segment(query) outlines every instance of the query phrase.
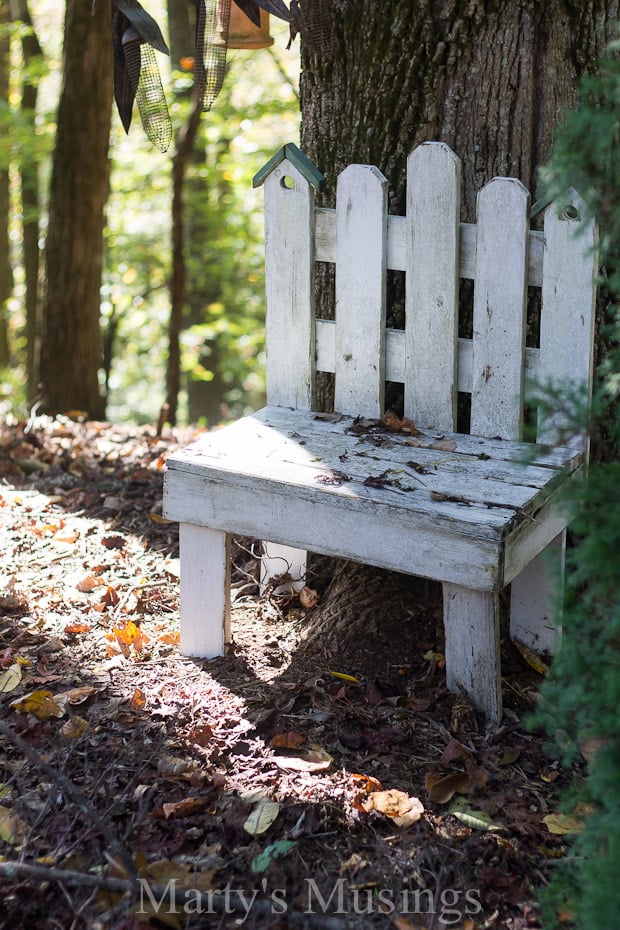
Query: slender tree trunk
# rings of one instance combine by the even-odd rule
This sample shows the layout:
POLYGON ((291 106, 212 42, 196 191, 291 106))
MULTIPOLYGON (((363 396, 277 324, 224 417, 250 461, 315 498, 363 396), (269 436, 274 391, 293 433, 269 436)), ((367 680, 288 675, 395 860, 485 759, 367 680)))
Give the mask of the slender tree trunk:
MULTIPOLYGON (((37 395, 40 331, 40 311, 39 288, 40 266, 39 231, 40 194, 38 159, 32 152, 22 150, 20 160, 20 170, 23 224, 23 255, 25 282, 27 376, 28 399, 32 402, 37 395)), ((31 80, 27 68, 42 56, 42 50, 34 31, 22 38, 22 48, 26 72, 22 88, 21 110, 24 120, 28 123, 32 136, 35 131, 36 108, 38 93, 38 80, 31 80)), ((16 0, 18 19, 32 27, 27 0, 16 0)))
MULTIPOLYGON (((303 46, 301 92, 303 149, 327 177, 328 188, 322 204, 332 206, 338 172, 352 162, 375 164, 389 180, 390 212, 403 213, 407 156, 417 143, 428 140, 445 141, 463 161, 463 220, 474 221, 476 192, 494 176, 517 176, 537 198, 537 171, 549 157, 557 125, 575 101, 579 76, 594 68, 597 56, 617 33, 618 0, 523 0, 513 3, 496 0, 420 0, 416 2, 360 0, 354 5, 341 1, 310 0, 304 7, 314 41, 303 46)), ((368 596, 375 570, 349 567, 340 571, 311 623, 310 644, 323 649, 327 635, 334 650, 343 643, 363 642, 379 610, 383 618, 390 617, 388 581, 377 598, 368 596), (346 637, 337 620, 345 612, 346 637), (351 616, 356 620, 357 635, 351 631, 351 616)), ((329 272, 319 270, 320 313, 328 318, 333 315, 333 289, 328 286, 329 272)), ((382 634, 399 638, 402 616, 399 599, 392 612, 393 629, 381 621, 382 634)), ((319 383, 322 403, 329 408, 329 378, 319 383)), ((391 307, 391 320, 398 323, 398 307, 391 307)))
POLYGON ((65 21, 64 80, 57 121, 57 134, 50 194, 50 214, 46 254, 47 295, 44 305, 41 356, 41 377, 45 409, 52 412, 74 409, 85 410, 92 417, 104 416, 104 402, 99 383, 102 356, 99 317, 103 246, 104 212, 109 190, 108 146, 111 119, 112 81, 110 10, 108 3, 98 2, 95 14, 91 16, 91 4, 82 0, 68 0, 65 21))
MULTIPOLYGON (((9 246, 9 173, 7 165, 1 164, 0 169, 0 366, 8 366, 10 362, 10 354, 8 326, 7 302, 12 292, 13 280, 9 246)), ((9 42, 8 37, 0 37, 0 101, 8 107, 9 85, 9 42)), ((7 25, 10 20, 9 5, 8 0, 0 0, 0 27, 7 25)))
POLYGON ((176 423, 179 390, 180 390, 180 336, 183 326, 183 315, 186 291, 186 248, 184 204, 184 188, 186 171, 198 130, 202 113, 202 102, 196 97, 193 102, 190 115, 179 136, 175 153, 173 157, 172 177, 173 182, 172 217, 172 258, 171 307, 169 325, 166 401, 168 408, 168 418, 170 423, 176 423))

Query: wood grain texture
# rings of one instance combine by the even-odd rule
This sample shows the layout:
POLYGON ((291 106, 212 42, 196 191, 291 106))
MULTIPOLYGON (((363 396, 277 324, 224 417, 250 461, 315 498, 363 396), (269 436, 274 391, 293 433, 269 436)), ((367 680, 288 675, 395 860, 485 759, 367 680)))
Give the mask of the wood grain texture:
MULTIPOLYGON (((551 205, 545 213, 544 271, 543 276, 540 344, 539 377, 542 384, 563 385, 570 389, 582 389, 584 400, 590 397, 592 385, 595 308, 595 277, 598 271, 597 229, 593 219, 584 221, 585 205, 576 192, 571 191, 569 196, 551 205)), ((558 411, 545 419, 541 415, 537 437, 539 442, 557 442, 561 437, 561 431, 570 425, 565 412, 558 411)))
POLYGON ((352 165, 339 175, 337 191, 336 301, 335 409, 346 414, 376 417, 383 413, 385 382, 385 350, 387 215, 387 181, 377 169, 371 166, 352 165))
POLYGON ((314 344, 315 319, 314 304, 314 194, 312 186, 286 158, 265 181, 265 259, 267 367, 266 374, 267 396, 270 403, 293 406, 303 410, 313 407, 315 385, 314 353, 307 349, 314 344))
POLYGON ((511 583, 510 633, 511 638, 524 644, 536 652, 553 654, 556 650, 559 638, 559 629, 554 619, 558 616, 560 594, 564 580, 564 574, 566 539, 566 531, 562 531, 511 583))
POLYGON ((445 650, 447 687, 453 691, 463 690, 470 698, 473 704, 491 720, 498 722, 502 715, 501 675, 500 668, 499 601, 497 592, 488 593, 470 590, 461 586, 445 583, 443 587, 443 605, 446 645, 445 650))
POLYGON ((225 643, 230 640, 229 606, 230 602, 230 540, 226 532, 185 521, 180 526, 181 585, 180 592, 182 618, 180 648, 181 654, 209 658, 223 654, 225 643))
POLYGON ((471 432, 483 436, 499 436, 506 439, 520 439, 523 419, 523 386, 526 321, 525 315, 527 290, 527 255, 530 195, 520 182, 514 179, 496 178, 484 187, 478 197, 478 221, 473 326, 473 371, 471 421, 471 432))
POLYGON ((453 431, 456 426, 459 282, 460 191, 460 161, 448 147, 441 143, 425 143, 413 151, 408 160, 407 212, 407 264, 405 354, 405 414, 419 426, 453 431))

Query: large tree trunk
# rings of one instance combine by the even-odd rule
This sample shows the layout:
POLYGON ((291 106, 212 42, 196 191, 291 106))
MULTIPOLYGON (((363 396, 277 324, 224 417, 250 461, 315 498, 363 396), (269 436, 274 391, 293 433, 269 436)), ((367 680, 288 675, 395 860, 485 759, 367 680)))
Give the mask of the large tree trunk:
MULTIPOLYGON (((391 213, 404 213, 406 158, 415 145, 425 140, 445 141, 463 161, 463 221, 474 221, 476 192, 494 176, 517 176, 537 196, 537 170, 550 156, 556 126, 575 101, 579 76, 595 67, 596 58, 617 33, 618 0, 523 0, 517 4, 494 0, 422 0, 416 2, 360 0, 355 4, 310 0, 303 6, 311 42, 303 43, 301 93, 303 149, 327 177, 328 187, 322 204, 332 206, 337 174, 351 162, 375 164, 389 180, 391 213)), ((339 569, 321 607, 311 617, 308 645, 323 648, 327 639, 335 651, 341 643, 345 656, 355 642, 363 642, 380 614, 382 635, 401 637, 403 615, 401 585, 390 603, 388 577, 375 598, 368 595, 376 588, 376 570, 348 566, 339 569)), ((333 287, 320 288, 331 272, 321 268, 317 290, 321 316, 333 315, 333 287)), ((328 378, 318 386, 323 405, 330 407, 328 378)), ((391 320, 399 324, 398 308, 391 307, 391 320)), ((419 587, 412 583, 411 592, 414 605, 419 587)))
MULTIPOLYGON (((402 210, 406 159, 414 145, 424 140, 444 140, 463 159, 464 220, 473 220, 476 191, 494 176, 516 176, 535 194, 537 168, 547 160, 558 121, 575 101, 578 76, 593 67, 608 40, 615 36, 618 0, 526 0, 517 4, 496 0, 422 0, 418 4, 387 0, 381 4, 360 0, 354 8, 334 3, 334 23, 331 49, 303 50, 301 92, 303 148, 327 176, 333 191, 336 174, 350 162, 375 163, 389 179, 393 211, 402 210)), ((316 0, 310 6, 320 9, 322 4, 316 0)))
POLYGON ((51 186, 46 261, 47 293, 44 309, 41 373, 45 409, 50 412, 79 409, 94 417, 104 416, 104 402, 99 383, 102 354, 99 318, 103 244, 104 212, 109 190, 108 150, 112 97, 112 76, 110 6, 100 1, 91 16, 91 4, 80 0, 67 0, 64 52, 64 83, 59 107, 51 186))

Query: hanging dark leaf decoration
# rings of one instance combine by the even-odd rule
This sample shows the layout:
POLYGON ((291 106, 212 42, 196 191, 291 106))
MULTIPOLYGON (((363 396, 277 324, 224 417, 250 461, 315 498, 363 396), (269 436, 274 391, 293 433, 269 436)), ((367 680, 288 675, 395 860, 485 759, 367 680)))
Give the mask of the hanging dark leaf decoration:
MULTIPOLYGON (((111 0, 114 71, 114 94, 121 121, 127 133, 131 125, 133 105, 137 102, 144 129, 151 142, 163 152, 167 149, 172 138, 172 127, 154 50, 169 54, 168 48, 158 25, 137 0, 111 0)), ((230 21, 231 0, 196 0, 196 18, 195 93, 205 109, 209 111, 221 89, 225 75, 230 21)), ((289 9, 283 0, 235 0, 238 7, 256 26, 260 26, 260 10, 290 23, 291 42, 299 32, 311 51, 325 55, 331 53, 335 28, 335 0, 291 0, 289 9)), ((355 8, 357 0, 339 0, 355 8)), ((93 12, 98 0, 92 0, 93 12)))
MULTIPOLYGON (((268 13, 277 17, 287 22, 290 21, 290 12, 282 0, 250 0, 254 5, 263 9, 268 13)), ((235 0, 240 7, 242 4, 235 0)))
POLYGON ((114 94, 120 118, 126 133, 130 129, 134 100, 137 104, 145 132, 151 143, 162 152, 167 150, 172 138, 172 126, 154 50, 168 54, 168 48, 158 25, 136 0, 112 0, 112 31, 114 70, 114 94))
POLYGON ((137 0, 116 0, 116 5, 119 11, 124 14, 136 31, 142 40, 165 55, 169 55, 169 50, 157 22, 146 12, 137 0))

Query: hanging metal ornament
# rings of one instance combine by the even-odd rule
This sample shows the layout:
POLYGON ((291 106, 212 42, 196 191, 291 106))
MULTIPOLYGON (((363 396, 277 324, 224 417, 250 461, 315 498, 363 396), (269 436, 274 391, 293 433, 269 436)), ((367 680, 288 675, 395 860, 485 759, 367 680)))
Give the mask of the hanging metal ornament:
POLYGON ((226 58, 229 45, 229 38, 231 14, 231 1, 235 3, 253 24, 260 26, 260 10, 264 11, 288 22, 290 21, 290 12, 282 0, 196 0, 197 8, 195 82, 196 92, 202 101, 204 110, 209 111, 222 87, 226 71, 226 58))

